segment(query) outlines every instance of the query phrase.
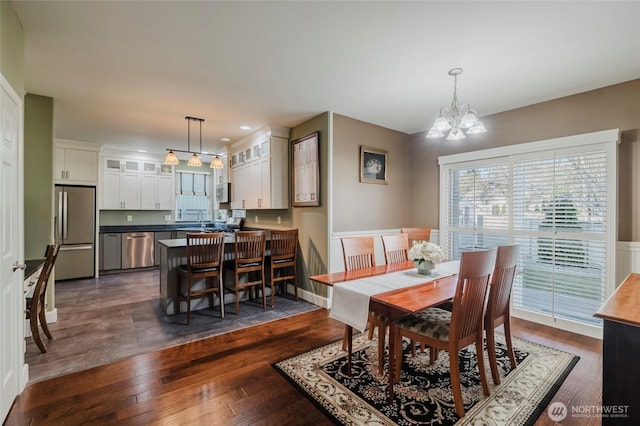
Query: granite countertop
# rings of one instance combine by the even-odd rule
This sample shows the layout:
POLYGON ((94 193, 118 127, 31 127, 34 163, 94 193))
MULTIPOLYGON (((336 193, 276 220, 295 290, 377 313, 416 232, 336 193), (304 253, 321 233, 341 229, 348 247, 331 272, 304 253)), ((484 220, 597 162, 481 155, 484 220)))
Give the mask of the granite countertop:
POLYGON ((45 259, 29 259, 31 260, 26 260, 25 263, 26 267, 24 273, 24 280, 26 280, 30 278, 41 266, 43 266, 45 259))

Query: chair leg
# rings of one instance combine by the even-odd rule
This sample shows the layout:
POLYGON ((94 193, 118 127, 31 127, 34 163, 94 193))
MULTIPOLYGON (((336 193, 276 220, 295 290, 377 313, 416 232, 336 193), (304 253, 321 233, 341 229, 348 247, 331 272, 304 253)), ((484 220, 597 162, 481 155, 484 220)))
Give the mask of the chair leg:
POLYGON ((190 320, 191 312, 190 307, 191 297, 190 292, 192 283, 191 282, 191 277, 189 276, 187 281, 188 289, 187 287, 186 292, 187 298, 186 296, 187 310, 186 325, 190 325, 190 320))
POLYGON ((484 394, 486 396, 490 395, 486 374, 484 362, 484 358, 483 343, 482 332, 480 329, 479 335, 476 340, 476 350, 477 356, 478 362, 477 360, 480 375, 484 394))
POLYGON ((515 355, 512 342, 510 323, 510 318, 511 317, 507 316, 503 325, 504 329, 504 334, 508 350, 509 357, 511 364, 511 369, 515 369, 517 365, 516 362, 515 355))
POLYGON ((384 367, 385 342, 386 333, 387 325, 383 323, 378 323, 378 370, 380 375, 384 374, 383 373, 384 367))
POLYGON ((369 341, 370 340, 373 338, 374 329, 374 325, 369 320, 369 325, 367 337, 369 341))
POLYGON ((221 318, 224 318, 225 311, 224 300, 224 289, 223 284, 222 277, 220 274, 218 277, 218 293, 220 301, 220 310, 221 318))
POLYGON ((452 392, 454 400, 456 412, 459 417, 464 417, 465 413, 461 389, 460 375, 459 360, 458 353, 451 353, 454 351, 450 350, 449 356, 450 360, 450 376, 452 388, 452 392))
POLYGON ((348 346, 348 326, 345 326, 344 336, 343 337, 342 350, 345 351, 347 350, 348 346))
POLYGON ((430 350, 430 364, 434 364, 437 361, 438 357, 439 349, 431 347, 430 350))
POLYGON ((42 353, 46 353, 47 351, 46 347, 40 336, 38 328, 38 315, 32 315, 30 319, 30 326, 33 339, 36 344, 42 353))
POLYGON ((498 371, 497 361, 495 347, 495 335, 494 330, 495 329, 491 328, 486 330, 487 351, 488 355, 491 372, 493 381, 496 385, 500 384, 500 379, 498 371))
POLYGON ((298 301, 298 291, 296 269, 295 263, 294 262, 293 269, 293 277, 294 275, 293 282, 294 286, 295 300, 298 301))
MULTIPOLYGON (((261 286, 262 292, 263 305, 263 309, 266 309, 267 305, 266 298, 266 288, 264 278, 263 278, 261 286)), ((273 298, 273 295, 272 296, 273 298)))
POLYGON ((52 336, 47 324, 45 308, 44 302, 40 311, 38 317, 39 315, 40 324, 42 328, 42 329, 49 340, 52 340, 52 336))

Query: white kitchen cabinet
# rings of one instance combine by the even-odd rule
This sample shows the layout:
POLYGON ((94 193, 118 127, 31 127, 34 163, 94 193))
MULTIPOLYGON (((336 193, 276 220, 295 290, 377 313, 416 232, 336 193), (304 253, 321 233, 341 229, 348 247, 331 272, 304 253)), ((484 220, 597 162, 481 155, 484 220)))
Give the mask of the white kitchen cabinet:
POLYGON ((55 183, 66 184, 73 184, 96 185, 98 180, 98 152, 94 150, 79 149, 60 146, 56 145, 54 153, 54 179, 55 183))
POLYGON ((174 175, 172 166, 165 165, 155 161, 128 159, 104 158, 103 178, 101 187, 102 197, 101 209, 108 210, 173 210, 175 193, 174 188, 174 175))
POLYGON ((231 207, 235 209, 288 209, 288 129, 271 126, 257 132, 245 139, 234 144, 232 158, 237 158, 236 162, 232 161, 231 174, 231 188, 232 192, 231 207))

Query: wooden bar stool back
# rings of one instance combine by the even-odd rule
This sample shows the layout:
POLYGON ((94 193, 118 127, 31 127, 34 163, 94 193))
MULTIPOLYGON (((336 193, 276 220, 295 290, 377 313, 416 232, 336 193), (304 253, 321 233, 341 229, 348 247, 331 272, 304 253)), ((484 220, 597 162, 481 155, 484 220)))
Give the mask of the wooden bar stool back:
POLYGON ((30 323, 30 328, 32 336, 36 344, 42 353, 46 353, 47 349, 39 333, 38 324, 38 320, 48 340, 52 340, 52 335, 48 327, 46 319, 46 292, 50 276, 59 252, 60 244, 51 244, 46 247, 45 254, 45 261, 41 272, 36 283, 32 297, 27 298, 25 314, 30 323))
POLYGON ((401 340, 403 336, 427 344, 430 348, 430 357, 432 364, 437 358, 439 349, 448 351, 451 382, 456 412, 459 417, 464 417, 465 411, 462 396, 460 374, 459 351, 465 347, 475 342, 478 366, 484 394, 490 395, 484 366, 483 345, 483 327, 485 311, 485 303, 491 275, 495 264, 496 248, 488 250, 462 253, 457 285, 451 312, 438 308, 431 308, 421 312, 404 317, 397 321, 396 349, 397 373, 396 379, 399 379, 403 360, 401 340))
POLYGON ((485 317, 485 328, 487 339, 487 348, 491 370, 493 380, 495 384, 500 384, 495 348, 495 328, 503 324, 504 334, 512 369, 516 368, 516 361, 512 343, 510 321, 510 302, 511 298, 513 281, 515 276, 519 255, 519 245, 514 244, 498 247, 495 266, 490 285, 488 302, 485 317))
POLYGON ((408 260, 409 241, 408 234, 404 233, 399 234, 383 235, 382 240, 386 264, 390 264, 404 262, 408 260))
POLYGON ((409 247, 413 246, 415 242, 420 241, 430 241, 431 228, 425 227, 416 227, 412 228, 402 228, 400 232, 408 234, 409 242, 409 247))
POLYGON ((256 287, 262 290, 263 308, 266 308, 265 279, 265 260, 266 238, 265 231, 237 231, 235 234, 234 288, 227 290, 235 293, 235 314, 239 313, 239 292, 243 290, 250 290, 256 287))
POLYGON ((280 285, 281 292, 286 293, 286 286, 288 282, 293 282, 295 299, 298 302, 298 290, 296 276, 296 254, 298 239, 298 229, 294 230, 282 231, 272 230, 270 242, 270 275, 271 297, 271 306, 275 307, 275 286, 280 285))
POLYGON ((178 267, 178 278, 177 313, 180 313, 181 302, 186 302, 187 310, 186 324, 190 325, 191 311, 191 300, 208 297, 210 309, 214 308, 214 297, 217 293, 220 303, 220 316, 224 319, 224 295, 222 277, 224 246, 224 232, 216 233, 187 233, 186 237, 187 241, 186 251, 187 255, 187 264, 178 267), (195 284, 204 279, 204 286, 195 284), (186 275, 186 284, 183 289, 183 279, 186 275))

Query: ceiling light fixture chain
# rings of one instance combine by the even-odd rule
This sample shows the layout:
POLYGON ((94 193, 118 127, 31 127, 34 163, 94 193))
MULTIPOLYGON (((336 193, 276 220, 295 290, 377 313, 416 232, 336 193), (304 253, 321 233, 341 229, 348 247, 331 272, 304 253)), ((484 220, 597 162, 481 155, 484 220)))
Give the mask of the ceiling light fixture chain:
POLYGON ((463 72, 463 68, 453 68, 447 73, 454 78, 454 88, 452 101, 450 107, 442 107, 433 125, 426 135, 427 138, 439 138, 445 136, 444 132, 448 130, 447 140, 460 140, 465 138, 464 129, 469 134, 477 134, 487 132, 483 124, 478 118, 477 111, 471 109, 468 103, 464 103, 459 107, 457 95, 457 76, 463 72))

